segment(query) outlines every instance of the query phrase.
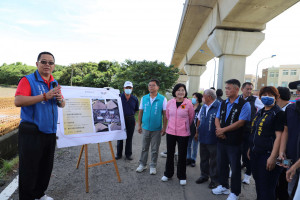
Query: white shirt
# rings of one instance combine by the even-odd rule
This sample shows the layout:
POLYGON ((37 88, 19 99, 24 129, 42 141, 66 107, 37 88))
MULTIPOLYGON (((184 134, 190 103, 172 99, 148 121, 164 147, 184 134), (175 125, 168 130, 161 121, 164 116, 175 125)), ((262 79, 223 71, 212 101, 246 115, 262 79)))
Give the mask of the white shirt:
POLYGON ((204 104, 201 108, 199 112, 197 117, 198 119, 199 121, 200 119, 200 114, 202 110, 202 109, 205 105, 206 109, 206 115, 205 113, 206 117, 209 110, 212 106, 216 100, 214 101, 208 106, 206 105, 208 104, 204 104))
MULTIPOLYGON (((163 106, 163 110, 166 110, 167 103, 167 99, 165 98, 164 97, 163 106)), ((141 98, 139 109, 142 110, 143 110, 143 98, 141 98)), ((150 100, 151 106, 152 104, 156 98, 157 97, 151 98, 151 97, 150 95, 150 100)))
MULTIPOLYGON (((257 111, 263 108, 264 106, 264 105, 259 98, 260 97, 254 96, 255 97, 256 97, 255 103, 254 104, 257 110, 257 111)), ((248 96, 247 98, 244 99, 247 100, 248 96)), ((243 98, 243 95, 242 96, 243 98)))
POLYGON ((282 108, 283 111, 285 111, 288 105, 292 104, 289 102, 288 104, 283 107, 282 108))

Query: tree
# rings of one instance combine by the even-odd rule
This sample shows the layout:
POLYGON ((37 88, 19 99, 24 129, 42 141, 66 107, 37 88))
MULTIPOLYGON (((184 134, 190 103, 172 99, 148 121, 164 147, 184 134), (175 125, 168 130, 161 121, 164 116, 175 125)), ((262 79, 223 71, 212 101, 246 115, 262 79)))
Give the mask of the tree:
POLYGON ((33 66, 28 66, 25 64, 20 63, 22 62, 18 62, 16 63, 10 64, 8 65, 4 63, 0 68, 0 84, 11 85, 17 85, 19 81, 23 76, 33 73, 37 68, 33 66))
POLYGON ((151 79, 158 79, 160 82, 160 92, 164 94, 167 90, 172 88, 176 82, 179 76, 178 69, 171 65, 166 67, 165 63, 156 61, 136 61, 126 60, 119 69, 116 74, 113 78, 112 83, 109 85, 117 89, 123 90, 123 85, 125 81, 131 81, 134 86, 134 92, 137 96, 141 96, 148 93, 148 84, 151 79))
POLYGON ((108 87, 111 82, 112 76, 114 76, 120 66, 117 62, 104 61, 100 61, 98 64, 93 62, 72 64, 69 66, 64 68, 60 71, 55 72, 53 76, 58 80, 61 85, 71 85, 71 75, 72 77, 72 86, 96 87, 100 88, 104 87, 108 87))

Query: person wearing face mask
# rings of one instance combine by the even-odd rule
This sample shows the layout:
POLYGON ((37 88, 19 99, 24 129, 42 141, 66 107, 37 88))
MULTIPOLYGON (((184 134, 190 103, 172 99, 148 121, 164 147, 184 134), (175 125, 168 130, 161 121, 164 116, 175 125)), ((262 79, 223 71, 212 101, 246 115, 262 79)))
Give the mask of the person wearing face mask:
MULTIPOLYGON (((298 173, 295 173, 295 168, 296 170, 299 163, 299 160, 296 165, 296 162, 300 157, 300 136, 299 138, 300 132, 300 99, 295 101, 297 103, 290 104, 285 108, 286 123, 284 129, 281 139, 280 152, 279 158, 282 160, 291 159, 292 163, 295 163, 290 169, 286 172, 286 176, 288 184, 287 191, 290 198, 292 198, 299 175, 298 173)), ((290 82, 289 87, 291 89, 297 89, 296 93, 300 95, 300 81, 290 82), (299 84, 299 88, 297 87, 299 84)), ((294 198, 295 199, 300 199, 300 186, 298 183, 299 193, 298 191, 299 196, 296 198, 296 194, 294 198)), ((288 169, 288 166, 282 166, 288 169)))
POLYGON ((167 156, 164 175, 161 179, 161 181, 165 182, 169 180, 174 174, 174 155, 175 151, 176 143, 178 144, 178 156, 177 173, 177 177, 180 181, 180 185, 186 185, 186 165, 187 147, 190 134, 190 125, 192 124, 194 117, 194 110, 191 101, 186 98, 187 96, 186 85, 179 83, 173 87, 172 94, 174 98, 168 101, 166 109, 166 117, 168 121, 167 130, 166 129, 167 137, 167 156))
POLYGON ((189 138, 187 150, 187 160, 186 164, 192 166, 190 167, 195 167, 196 160, 197 156, 198 144, 198 140, 195 140, 194 138, 196 131, 196 127, 198 119, 197 118, 199 112, 201 108, 202 96, 203 98, 202 94, 195 92, 197 93, 193 93, 192 102, 192 103, 194 106, 195 113, 195 117, 190 127, 190 132, 191 134, 189 138))
MULTIPOLYGON (((128 81, 126 81, 123 88, 125 92, 121 94, 121 98, 124 115, 125 120, 126 132, 127 136, 125 148, 125 155, 127 160, 132 160, 132 140, 135 127, 135 116, 134 118, 135 113, 139 110, 139 104, 138 100, 136 96, 132 95, 133 86, 132 82, 128 81)), ((123 140, 118 140, 117 143, 117 154, 115 158, 118 159, 122 158, 123 144, 123 140)))
POLYGON ((281 172, 281 168, 276 164, 276 160, 279 154, 280 142, 282 133, 284 129, 285 119, 284 113, 280 107, 275 103, 279 96, 278 90, 272 86, 262 87, 259 93, 259 96, 265 107, 257 112, 251 124, 251 131, 249 139, 250 146, 248 152, 248 157, 251 162, 251 168, 252 172, 255 182, 256 186, 257 200, 276 200, 275 191, 276 185, 278 181, 279 176, 281 172))

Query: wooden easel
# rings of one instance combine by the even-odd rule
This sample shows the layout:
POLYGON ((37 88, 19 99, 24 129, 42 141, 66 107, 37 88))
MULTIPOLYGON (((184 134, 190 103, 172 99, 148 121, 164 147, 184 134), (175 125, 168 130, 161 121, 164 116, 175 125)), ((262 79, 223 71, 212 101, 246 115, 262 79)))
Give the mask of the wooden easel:
POLYGON ((86 190, 87 194, 89 191, 88 174, 88 168, 104 164, 113 162, 116 170, 117 178, 118 176, 118 181, 121 182, 121 181, 117 165, 111 141, 109 141, 110 151, 111 149, 112 160, 106 161, 102 161, 101 156, 100 149, 100 145, 98 142, 98 149, 100 162, 98 163, 88 165, 88 144, 82 145, 78 160, 77 162, 76 169, 78 169, 82 155, 83 151, 85 151, 85 176, 86 190))

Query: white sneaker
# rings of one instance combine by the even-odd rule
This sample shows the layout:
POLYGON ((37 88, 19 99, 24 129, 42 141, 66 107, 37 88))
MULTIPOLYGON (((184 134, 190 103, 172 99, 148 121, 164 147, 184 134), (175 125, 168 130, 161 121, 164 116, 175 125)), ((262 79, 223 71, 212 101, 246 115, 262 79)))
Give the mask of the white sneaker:
POLYGON ((249 185, 250 183, 250 178, 252 177, 246 174, 244 174, 244 178, 242 182, 242 183, 247 184, 249 185))
POLYGON ((160 153, 161 157, 166 158, 167 158, 167 152, 162 152, 160 153))
POLYGON ((240 198, 233 193, 230 193, 227 199, 228 200, 237 200, 240 198))
POLYGON ((150 175, 155 175, 156 173, 156 168, 154 168, 150 167, 150 175))
POLYGON ((143 166, 141 163, 136 170, 136 172, 140 172, 138 173, 142 172, 147 169, 147 166, 143 166))
POLYGON ((165 182, 168 181, 168 177, 164 176, 161 178, 161 181, 165 182))
POLYGON ((186 180, 180 180, 180 185, 183 185, 181 186, 186 185, 186 180))
POLYGON ((45 195, 39 199, 34 199, 37 200, 54 200, 54 199, 46 195, 45 195))
POLYGON ((212 193, 216 195, 225 194, 230 194, 230 190, 224 187, 221 186, 223 185, 219 185, 217 188, 213 189, 212 188, 212 193))

